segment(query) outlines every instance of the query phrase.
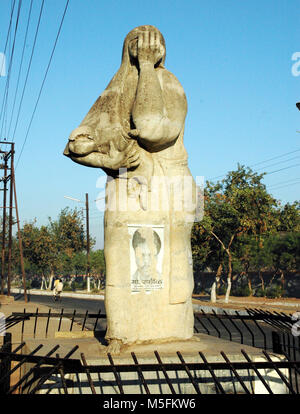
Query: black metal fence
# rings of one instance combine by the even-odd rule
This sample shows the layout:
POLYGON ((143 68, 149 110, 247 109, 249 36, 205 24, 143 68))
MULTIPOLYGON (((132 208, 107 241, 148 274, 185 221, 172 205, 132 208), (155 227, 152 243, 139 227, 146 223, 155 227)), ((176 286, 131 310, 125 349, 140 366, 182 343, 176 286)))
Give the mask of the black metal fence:
POLYGON ((63 358, 58 355, 60 346, 56 345, 45 355, 36 355, 44 348, 42 343, 29 353, 24 353, 24 341, 12 351, 10 328, 19 325, 23 334, 26 322, 33 319, 32 334, 34 338, 41 320, 46 338, 51 321, 56 324, 56 331, 60 331, 64 317, 69 319, 68 328, 72 332, 75 323, 80 325, 80 329, 98 331, 99 321, 105 321, 106 316, 100 313, 86 313, 67 312, 63 309, 59 312, 54 312, 50 309, 48 313, 42 313, 37 310, 33 313, 14 313, 6 319, 6 331, 5 340, 0 352, 0 394, 23 393, 67 393, 75 388, 84 393, 100 394, 108 383, 118 394, 127 393, 127 386, 136 386, 141 394, 149 394, 158 389, 164 393, 179 394, 188 388, 193 393, 202 394, 208 392, 220 394, 231 393, 255 394, 254 381, 260 381, 262 392, 272 394, 274 391, 266 373, 271 370, 288 394, 299 394, 300 366, 300 337, 292 334, 293 321, 291 314, 263 311, 259 309, 248 309, 243 312, 229 313, 225 311, 220 315, 215 312, 207 313, 203 310, 195 314, 195 332, 203 333, 243 344, 261 348, 265 361, 254 361, 245 350, 241 350, 241 360, 234 361, 222 351, 222 362, 209 362, 203 353, 199 351, 199 362, 188 363, 178 350, 177 354, 178 362, 166 363, 158 352, 154 352, 156 363, 145 363, 138 360, 136 354, 131 353, 132 362, 127 364, 116 364, 111 354, 107 354, 107 361, 100 365, 89 365, 84 354, 80 353, 80 358, 72 358, 79 346, 73 347, 63 358), (26 363, 29 368, 12 384, 11 378, 15 372, 21 372, 26 363), (283 355, 283 360, 274 360, 268 351, 283 355), (110 375, 109 380, 105 379, 105 375, 110 375))

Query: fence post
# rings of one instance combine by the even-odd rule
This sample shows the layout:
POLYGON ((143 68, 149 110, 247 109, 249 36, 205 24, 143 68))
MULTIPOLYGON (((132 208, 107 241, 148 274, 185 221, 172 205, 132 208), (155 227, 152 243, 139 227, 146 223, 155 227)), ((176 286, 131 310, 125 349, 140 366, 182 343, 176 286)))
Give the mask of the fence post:
POLYGON ((280 340, 280 336, 276 331, 272 331, 272 349, 274 353, 283 354, 282 345, 280 340))
MULTIPOLYGON (((9 357, 4 357, 2 361, 0 363, 0 379, 5 374, 11 370, 11 361, 9 357)), ((4 337, 4 340, 3 345, 1 349, 2 352, 12 352, 12 334, 7 332, 4 337)), ((0 384, 0 395, 4 395, 9 391, 10 387, 10 377, 8 376, 6 380, 1 383, 0 384)))

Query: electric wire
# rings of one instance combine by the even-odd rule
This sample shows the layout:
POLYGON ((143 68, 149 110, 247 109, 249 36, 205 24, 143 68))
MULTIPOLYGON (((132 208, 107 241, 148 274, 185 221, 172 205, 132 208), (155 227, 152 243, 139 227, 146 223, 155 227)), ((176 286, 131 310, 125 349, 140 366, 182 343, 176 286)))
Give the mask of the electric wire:
MULTIPOLYGON (((284 156, 292 154, 300 151, 300 149, 298 149, 282 154, 260 162, 253 164, 249 166, 251 168, 255 166, 263 164, 267 162, 272 161, 279 158, 284 157, 284 156)), ((210 181, 219 178, 224 177, 228 174, 226 173, 218 176, 214 176, 214 177, 207 179, 210 181)), ((284 162, 283 160, 282 162, 284 162)), ((260 169, 262 169, 261 167, 260 169)))
POLYGON ((14 55, 16 38, 19 22, 20 13, 22 2, 22 0, 19 0, 19 2, 16 20, 12 50, 9 65, 6 82, 4 95, 2 105, 0 118, 0 120, 3 114, 2 125, 0 135, 1 137, 3 131, 6 111, 7 111, 8 102, 8 98, 10 79, 12 70, 13 60, 14 55))
POLYGON ((36 44, 36 42, 39 30, 44 4, 44 0, 43 0, 41 6, 37 25, 33 44, 30 58, 28 66, 25 80, 22 92, 17 115, 14 130, 12 136, 12 141, 14 141, 17 128, 20 114, 24 96, 26 87, 27 86, 28 78, 31 66, 36 44))
POLYGON ((50 58, 47 67, 41 86, 35 106, 30 120, 29 126, 28 126, 24 141, 17 161, 15 169, 16 170, 18 165, 25 146, 32 123, 41 95, 45 82, 48 73, 52 60, 56 47, 59 36, 61 32, 61 30, 69 3, 69 0, 67 0, 63 14, 58 31, 54 44, 50 58))
MULTIPOLYGON (((4 55, 5 57, 8 41, 10 34, 11 28, 13 17, 15 4, 15 0, 13 0, 13 3, 11 11, 9 26, 7 34, 5 46, 4 51, 4 55)), ((3 59, 1 68, 0 73, 2 73, 4 62, 4 60, 3 59)))
POLYGON ((10 131, 12 123, 13 117, 16 101, 16 99, 19 87, 20 77, 23 64, 24 55, 26 44, 28 33, 29 25, 31 17, 32 8, 33 2, 33 0, 31 0, 28 16, 27 21, 26 31, 25 33, 23 47, 21 58, 18 75, 16 88, 14 98, 11 115, 8 132, 8 136, 10 135, 10 131))

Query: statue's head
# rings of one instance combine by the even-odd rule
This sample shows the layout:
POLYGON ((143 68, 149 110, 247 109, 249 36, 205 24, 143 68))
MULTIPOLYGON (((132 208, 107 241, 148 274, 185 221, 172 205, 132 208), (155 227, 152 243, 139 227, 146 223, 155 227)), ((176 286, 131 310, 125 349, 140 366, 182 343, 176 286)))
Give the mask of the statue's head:
POLYGON ((160 56, 157 62, 157 65, 164 64, 165 59, 166 55, 166 50, 165 41, 161 33, 155 26, 149 25, 144 25, 135 28, 129 32, 124 41, 123 48, 122 60, 126 59, 126 55, 127 56, 134 60, 137 58, 138 38, 139 34, 146 31, 151 32, 156 32, 160 41, 160 52, 161 50, 160 56))

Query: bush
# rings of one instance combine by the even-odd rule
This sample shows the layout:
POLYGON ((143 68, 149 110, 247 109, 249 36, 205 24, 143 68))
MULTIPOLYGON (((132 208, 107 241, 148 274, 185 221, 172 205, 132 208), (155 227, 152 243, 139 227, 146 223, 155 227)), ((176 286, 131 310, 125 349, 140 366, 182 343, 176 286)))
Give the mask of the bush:
POLYGON ((266 290, 265 290, 261 287, 259 287, 255 292, 255 297, 266 297, 266 290))
POLYGON ((223 285, 217 289, 217 294, 220 295, 225 295, 226 293, 227 287, 224 285, 223 285))
POLYGON ((39 280, 35 279, 31 281, 31 288, 35 289, 39 289, 41 286, 41 282, 39 280))
POLYGON ((284 293, 283 287, 279 285, 275 285, 266 289, 266 294, 267 298, 272 298, 270 299, 278 298, 282 297, 284 293))
POLYGON ((237 288, 233 290, 233 295, 236 296, 245 297, 250 296, 252 292, 251 291, 249 288, 249 286, 240 286, 242 287, 237 287, 237 288))

